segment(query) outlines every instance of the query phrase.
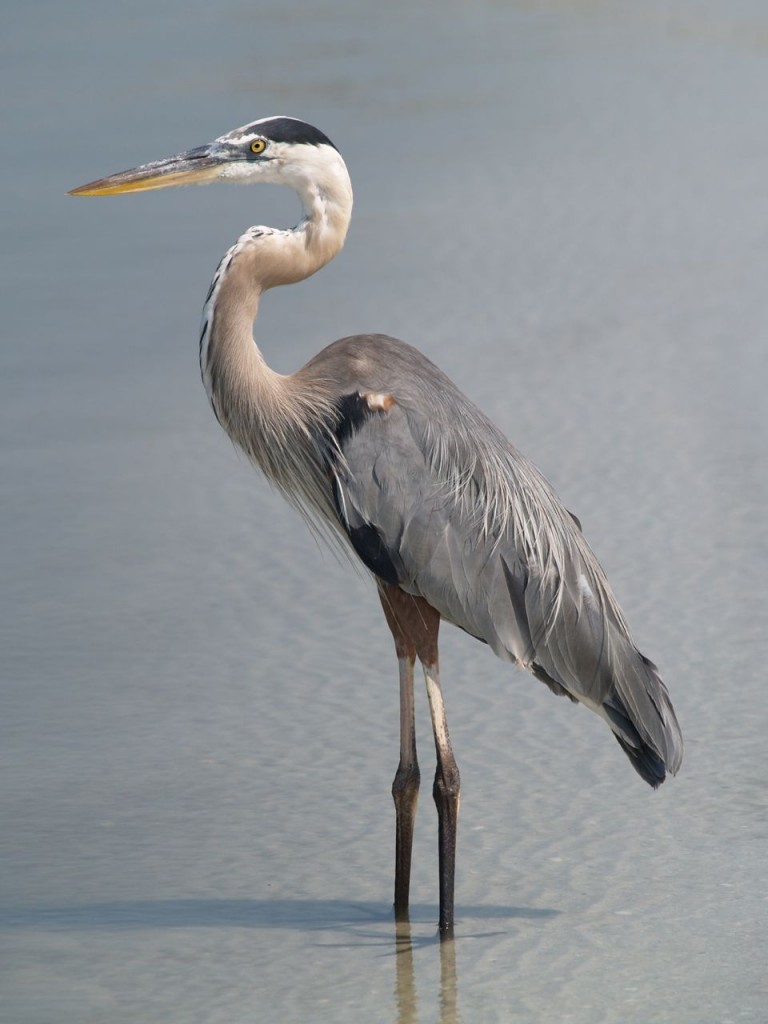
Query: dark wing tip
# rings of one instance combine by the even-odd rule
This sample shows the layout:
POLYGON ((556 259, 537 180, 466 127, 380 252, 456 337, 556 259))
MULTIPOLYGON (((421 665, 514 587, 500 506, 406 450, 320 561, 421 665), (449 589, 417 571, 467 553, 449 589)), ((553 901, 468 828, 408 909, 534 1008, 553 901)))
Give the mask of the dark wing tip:
MULTIPOLYGON (((661 724, 661 730, 652 744, 644 739, 619 695, 614 692, 609 699, 603 703, 603 708, 612 727, 615 737, 638 773, 652 788, 658 788, 665 780, 667 772, 673 775, 677 773, 682 760, 682 738, 676 718, 664 686, 655 670, 654 675, 659 687, 656 697, 663 697, 666 715, 655 704, 655 712, 658 716, 657 726, 661 724)), ((644 659, 649 667, 656 668, 644 659)))
POLYGON ((643 780, 649 784, 652 788, 656 789, 666 780, 666 767, 663 761, 648 745, 643 743, 638 747, 633 746, 621 736, 614 734, 616 739, 628 757, 633 767, 643 780))

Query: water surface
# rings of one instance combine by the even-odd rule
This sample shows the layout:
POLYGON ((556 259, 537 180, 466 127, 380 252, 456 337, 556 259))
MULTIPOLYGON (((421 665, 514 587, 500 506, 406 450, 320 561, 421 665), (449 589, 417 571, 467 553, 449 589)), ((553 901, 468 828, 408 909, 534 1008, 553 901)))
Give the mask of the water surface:
MULTIPOLYGON (((73 3, 7 4, 1 68, 5 128, 2 387, 2 772, 0 1019, 19 1024, 341 1021, 754 1022, 765 1020, 767 765, 764 746, 768 552, 766 471, 768 152, 763 99, 768 88, 768 17, 751 2, 390 4, 369 10, 345 3, 104 5, 73 3), (347 158, 356 191, 355 217, 344 254, 313 280, 268 295, 258 333, 269 360, 287 372, 337 336, 373 329, 405 337, 435 359, 541 467, 582 522, 621 599, 642 649, 663 667, 688 741, 683 772, 654 795, 639 782, 603 724, 447 628, 442 637, 444 687, 463 787, 457 886, 457 942, 449 951, 437 944, 435 813, 425 784, 416 839, 411 932, 397 935, 391 917, 393 818, 388 790, 397 760, 397 668, 371 583, 332 558, 234 451, 207 408, 195 361, 199 310, 218 257, 248 223, 291 224, 296 200, 276 189, 195 189, 89 202, 67 198, 65 190, 96 176, 199 144, 242 122, 275 112, 299 115, 327 131, 347 158)), ((417 707, 425 779, 431 774, 426 700, 417 707)))

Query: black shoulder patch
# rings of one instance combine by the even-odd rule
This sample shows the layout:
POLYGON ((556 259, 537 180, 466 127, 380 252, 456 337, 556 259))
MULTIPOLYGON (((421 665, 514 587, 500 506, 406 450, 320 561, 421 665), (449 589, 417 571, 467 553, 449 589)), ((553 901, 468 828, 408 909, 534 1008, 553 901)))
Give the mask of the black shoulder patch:
POLYGON ((338 479, 334 476, 332 485, 334 502, 339 519, 356 553, 366 567, 384 582, 395 585, 399 582, 398 572, 377 528, 373 525, 358 518, 356 526, 348 522, 343 513, 343 504, 338 479))
POLYGON ((397 571, 377 529, 370 524, 364 523, 358 527, 347 527, 347 532, 354 548, 363 563, 378 577, 388 584, 396 585, 399 581, 397 571))
POLYGON ((355 392, 344 396, 336 402, 339 417, 335 429, 335 435, 341 447, 362 425, 375 414, 366 399, 359 393, 355 392))
MULTIPOLYGON (((365 566, 378 577, 388 584, 396 585, 399 581, 397 569, 377 528, 357 515, 350 521, 345 517, 343 496, 340 492, 340 484, 337 475, 332 474, 333 497, 337 513, 355 551, 365 566)), ((355 391, 343 396, 335 402, 338 416, 335 427, 335 434, 340 449, 372 417, 380 414, 376 409, 372 408, 367 396, 355 391)))

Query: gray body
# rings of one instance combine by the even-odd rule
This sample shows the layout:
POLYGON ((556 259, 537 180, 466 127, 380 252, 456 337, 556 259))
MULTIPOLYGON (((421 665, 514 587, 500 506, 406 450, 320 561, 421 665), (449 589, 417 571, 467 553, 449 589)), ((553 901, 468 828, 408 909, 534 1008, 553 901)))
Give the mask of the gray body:
MULTIPOLYGON (((344 338, 323 350, 298 373, 309 382, 334 381, 338 397, 370 393, 391 395, 394 401, 388 411, 375 411, 353 423, 336 423, 343 457, 336 466, 335 502, 341 523, 361 558, 387 582, 424 599, 446 620, 488 644, 496 655, 530 670, 554 691, 586 705, 606 719, 637 771, 653 786, 663 781, 665 769, 678 770, 683 744, 666 687, 653 664, 637 651, 605 575, 572 514, 568 512, 540 473, 433 363, 411 346, 383 335, 344 338)), ((318 466, 318 476, 327 479, 326 463, 334 461, 332 448, 318 466)))
POLYGON ((681 766, 682 738, 669 696, 655 666, 638 651, 601 568, 582 535, 578 522, 562 505, 544 478, 432 362, 408 345, 382 335, 357 336, 336 341, 294 374, 283 376, 269 369, 252 335, 261 295, 271 287, 298 282, 323 267, 342 248, 353 207, 347 167, 331 141, 314 127, 281 116, 253 122, 193 151, 101 179, 73 191, 79 195, 103 195, 219 180, 289 184, 303 201, 304 219, 288 232, 260 226, 248 229, 222 258, 205 301, 200 339, 200 370, 214 413, 227 433, 313 526, 350 546, 374 575, 397 652, 400 677, 400 759, 393 787, 396 810, 395 910, 399 918, 407 915, 413 830, 420 777, 415 744, 413 669, 417 657, 424 670, 437 755, 433 794, 438 808, 441 935, 452 935, 455 847, 459 802, 459 773, 450 743, 439 675, 437 637, 441 619, 489 645, 496 655, 527 669, 554 691, 586 705, 605 720, 638 773, 654 788, 681 766))

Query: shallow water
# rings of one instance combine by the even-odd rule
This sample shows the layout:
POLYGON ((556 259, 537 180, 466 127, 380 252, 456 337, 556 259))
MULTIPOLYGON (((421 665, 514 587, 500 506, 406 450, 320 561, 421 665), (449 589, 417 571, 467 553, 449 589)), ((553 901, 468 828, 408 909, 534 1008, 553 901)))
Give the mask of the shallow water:
MULTIPOLYGON (((338 0, 311 4, 133 4, 116 9, 76 2, 9 5, 1 44, 4 121, 3 343, 0 347, 3 501, 0 1020, 17 1023, 352 1021, 763 1022, 766 1002, 768 771, 764 747, 768 532, 766 528, 768 152, 763 98, 768 86, 768 18, 758 2, 546 2, 361 8, 338 0), (230 446, 209 412, 197 375, 198 312, 217 258, 248 222, 292 223, 296 201, 278 190, 192 189, 97 202, 68 199, 65 190, 96 176, 201 143, 244 121, 271 113, 293 113, 321 126, 345 153, 356 189, 356 211, 345 253, 317 277, 266 299, 258 333, 271 363, 285 372, 340 335, 374 329, 405 337, 435 359, 540 466, 581 520, 623 603, 641 648, 663 667, 687 740, 683 771, 654 795, 636 777, 602 724, 450 629, 442 635, 443 682, 463 786, 454 946, 437 943, 435 815, 425 783, 416 840, 411 930, 397 934, 391 916, 393 817, 388 789, 397 761, 397 670, 371 584, 322 550, 230 446)), ((425 778, 431 769, 426 700, 417 707, 425 778)))

